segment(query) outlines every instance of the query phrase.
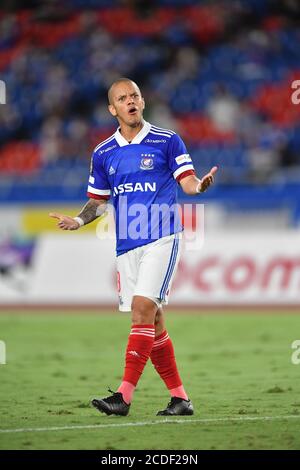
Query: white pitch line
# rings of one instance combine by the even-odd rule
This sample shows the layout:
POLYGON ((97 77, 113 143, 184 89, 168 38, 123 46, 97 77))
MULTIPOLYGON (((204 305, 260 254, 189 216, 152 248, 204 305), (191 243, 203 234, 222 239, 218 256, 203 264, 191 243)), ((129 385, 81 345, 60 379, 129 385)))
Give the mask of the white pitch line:
POLYGON ((17 433, 40 432, 45 432, 70 430, 114 428, 131 427, 155 425, 168 424, 191 424, 195 423, 206 424, 224 422, 262 421, 284 420, 295 419, 300 419, 300 415, 288 415, 286 416, 266 416, 258 417, 248 416, 238 417, 216 418, 190 419, 172 419, 172 418, 154 421, 136 422, 92 425, 80 425, 56 427, 34 428, 5 429, 0 429, 0 433, 17 433))

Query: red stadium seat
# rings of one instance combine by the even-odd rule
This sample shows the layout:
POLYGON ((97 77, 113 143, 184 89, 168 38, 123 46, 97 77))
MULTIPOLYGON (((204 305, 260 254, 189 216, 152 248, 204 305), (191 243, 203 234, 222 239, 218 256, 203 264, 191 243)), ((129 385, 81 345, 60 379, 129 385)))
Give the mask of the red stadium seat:
POLYGON ((177 118, 177 122, 180 133, 184 140, 191 142, 218 142, 231 143, 235 141, 235 134, 232 132, 223 132, 217 129, 213 122, 207 117, 199 114, 189 114, 177 118))
POLYGON ((16 142, 12 142, 6 145, 1 149, 0 154, 0 172, 25 173, 29 173, 39 169, 40 165, 40 150, 39 146, 30 142, 24 141, 20 141, 16 142))

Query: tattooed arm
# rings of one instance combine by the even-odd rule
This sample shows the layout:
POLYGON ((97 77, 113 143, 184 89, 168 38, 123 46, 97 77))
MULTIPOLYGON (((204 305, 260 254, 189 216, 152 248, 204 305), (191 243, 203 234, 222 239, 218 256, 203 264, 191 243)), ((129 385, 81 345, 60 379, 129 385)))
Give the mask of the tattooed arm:
POLYGON ((107 206, 106 200, 104 199, 99 200, 93 199, 89 199, 89 200, 86 204, 82 209, 78 216, 80 218, 81 218, 84 224, 85 225, 91 222, 102 215, 106 210, 107 206))
POLYGON ((107 203, 105 199, 95 200, 97 199, 89 199, 89 200, 82 209, 78 216, 74 218, 58 213, 50 213, 49 216, 58 219, 57 226, 63 230, 76 230, 80 228, 80 226, 85 225, 91 222, 102 215, 106 211, 107 203))

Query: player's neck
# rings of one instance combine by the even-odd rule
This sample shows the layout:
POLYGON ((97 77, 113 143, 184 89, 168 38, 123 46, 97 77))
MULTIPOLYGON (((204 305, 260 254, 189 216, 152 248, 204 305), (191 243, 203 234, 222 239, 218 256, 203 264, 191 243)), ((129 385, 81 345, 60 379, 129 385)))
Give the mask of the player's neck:
POLYGON ((137 126, 133 127, 125 125, 120 124, 120 132, 123 137, 130 143, 142 129, 144 125, 144 123, 142 120, 137 126))

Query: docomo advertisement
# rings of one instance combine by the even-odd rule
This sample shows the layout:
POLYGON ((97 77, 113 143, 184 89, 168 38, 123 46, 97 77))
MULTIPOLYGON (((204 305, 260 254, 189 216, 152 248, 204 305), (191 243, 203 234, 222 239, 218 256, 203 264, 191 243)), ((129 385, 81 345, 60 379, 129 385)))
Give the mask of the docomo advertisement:
POLYGON ((174 303, 192 305, 299 305, 300 310, 300 247, 298 234, 288 234, 284 232, 275 236, 270 233, 251 233, 247 235, 242 232, 241 234, 231 234, 227 233, 217 237, 206 236, 201 252, 187 252, 182 256, 174 283, 172 299, 174 303))
MULTIPOLYGON (((270 232, 260 233, 232 233, 224 232, 217 235, 210 233, 206 234, 203 245, 197 250, 183 249, 179 266, 171 291, 170 306, 195 306, 266 305, 296 305, 300 307, 300 250, 299 235, 295 232, 281 232, 274 235, 270 232)), ((108 239, 101 240, 90 234, 65 233, 61 235, 48 234, 39 237, 32 251, 30 264, 23 271, 19 265, 0 276, 0 304, 3 306, 11 304, 28 305, 93 305, 117 307, 117 279, 114 244, 114 240, 108 239)))

